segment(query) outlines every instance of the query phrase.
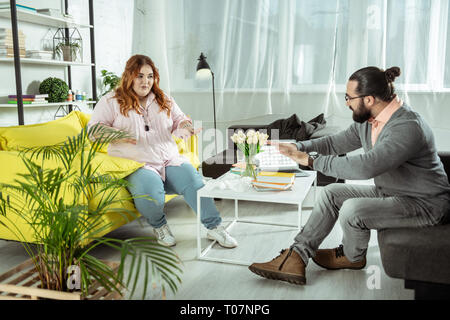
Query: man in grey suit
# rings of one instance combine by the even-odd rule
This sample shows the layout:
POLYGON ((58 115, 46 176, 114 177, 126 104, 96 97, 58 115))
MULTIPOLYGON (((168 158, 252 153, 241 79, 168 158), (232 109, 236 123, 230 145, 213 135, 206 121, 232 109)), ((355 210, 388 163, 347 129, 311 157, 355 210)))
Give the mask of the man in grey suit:
POLYGON ((294 144, 279 144, 280 151, 302 165, 307 166, 326 175, 342 179, 361 180, 374 178, 374 185, 331 184, 324 187, 308 221, 295 238, 290 248, 282 250, 279 256, 266 263, 254 263, 248 268, 253 272, 263 277, 298 284, 306 284, 305 269, 310 257, 318 265, 330 270, 343 269, 363 269, 366 264, 366 254, 371 230, 406 227, 426 227, 443 223, 449 217, 450 207, 450 186, 442 164, 438 156, 432 131, 419 114, 413 110, 399 99, 394 92, 393 82, 400 74, 400 69, 395 66, 384 71, 375 67, 367 67, 357 71, 349 78, 345 96, 346 104, 353 112, 354 123, 347 129, 337 134, 294 144), (333 228, 339 217, 343 233, 342 245, 333 249, 317 249, 333 228), (341 157, 337 156, 363 147, 364 153, 359 155, 341 157))

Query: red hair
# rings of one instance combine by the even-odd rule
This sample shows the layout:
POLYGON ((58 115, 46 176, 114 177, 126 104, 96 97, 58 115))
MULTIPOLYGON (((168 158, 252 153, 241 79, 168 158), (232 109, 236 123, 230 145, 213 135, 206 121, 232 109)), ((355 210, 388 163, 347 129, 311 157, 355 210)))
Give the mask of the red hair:
POLYGON ((144 65, 148 65, 152 68, 154 76, 154 82, 151 91, 155 94, 155 98, 160 107, 160 111, 166 110, 169 117, 171 108, 170 101, 159 87, 160 76, 158 71, 153 62, 148 56, 140 55, 134 55, 127 61, 126 66, 118 86, 115 91, 114 98, 116 98, 120 106, 120 111, 124 116, 128 116, 128 112, 131 110, 135 110, 139 114, 141 114, 141 110, 139 102, 139 97, 132 88, 134 79, 138 76, 140 70, 144 65))

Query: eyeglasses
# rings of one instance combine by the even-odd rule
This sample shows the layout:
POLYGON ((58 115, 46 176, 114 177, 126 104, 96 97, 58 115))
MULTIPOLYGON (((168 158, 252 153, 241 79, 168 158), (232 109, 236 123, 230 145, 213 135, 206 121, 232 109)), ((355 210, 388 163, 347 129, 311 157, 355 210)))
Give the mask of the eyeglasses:
POLYGON ((361 98, 368 96, 369 95, 365 95, 354 97, 352 97, 347 94, 345 94, 345 101, 347 102, 354 99, 361 98))

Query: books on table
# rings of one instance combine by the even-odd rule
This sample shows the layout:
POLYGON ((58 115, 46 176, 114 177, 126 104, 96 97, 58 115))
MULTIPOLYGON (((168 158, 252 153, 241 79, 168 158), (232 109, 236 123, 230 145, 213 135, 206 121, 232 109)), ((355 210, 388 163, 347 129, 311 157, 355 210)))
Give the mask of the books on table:
POLYGON ((286 184, 278 183, 271 183, 259 182, 255 180, 253 180, 252 183, 253 187, 258 190, 263 190, 270 191, 268 190, 276 191, 280 191, 289 190, 293 185, 293 183, 286 184))
POLYGON ((287 184, 289 183, 293 183, 295 179, 295 173, 279 172, 266 171, 262 171, 258 173, 256 180, 260 182, 279 183, 283 183, 287 184))
POLYGON ((257 174, 256 179, 252 181, 252 184, 255 189, 259 191, 267 191, 271 190, 274 191, 278 191, 289 190, 293 185, 295 181, 295 173, 275 172, 266 171, 262 171, 257 174))
MULTIPOLYGON (((241 174, 245 172, 246 167, 246 163, 244 162, 240 162, 233 164, 230 170, 231 173, 236 174, 241 174)), ((256 167, 254 164, 254 168, 256 169, 256 167)))

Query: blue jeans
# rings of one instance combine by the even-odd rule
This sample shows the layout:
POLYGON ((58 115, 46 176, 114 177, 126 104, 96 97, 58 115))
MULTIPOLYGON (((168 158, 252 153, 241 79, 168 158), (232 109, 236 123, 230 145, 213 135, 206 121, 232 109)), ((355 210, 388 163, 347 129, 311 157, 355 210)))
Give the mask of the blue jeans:
MULTIPOLYGON (((165 194, 176 194, 183 195, 186 203, 197 213, 197 190, 205 186, 200 175, 190 163, 184 163, 180 166, 170 166, 166 167, 166 179, 164 182, 159 175, 153 171, 142 168, 139 169, 126 178, 131 185, 127 188, 133 197, 145 195, 151 197, 154 201, 143 198, 134 199, 134 204, 139 213, 144 216, 152 227, 157 228, 161 227, 167 223, 165 215, 163 211, 165 203, 165 194)), ((219 225, 222 220, 212 198, 201 198, 201 221, 207 229, 212 229, 219 225)))

